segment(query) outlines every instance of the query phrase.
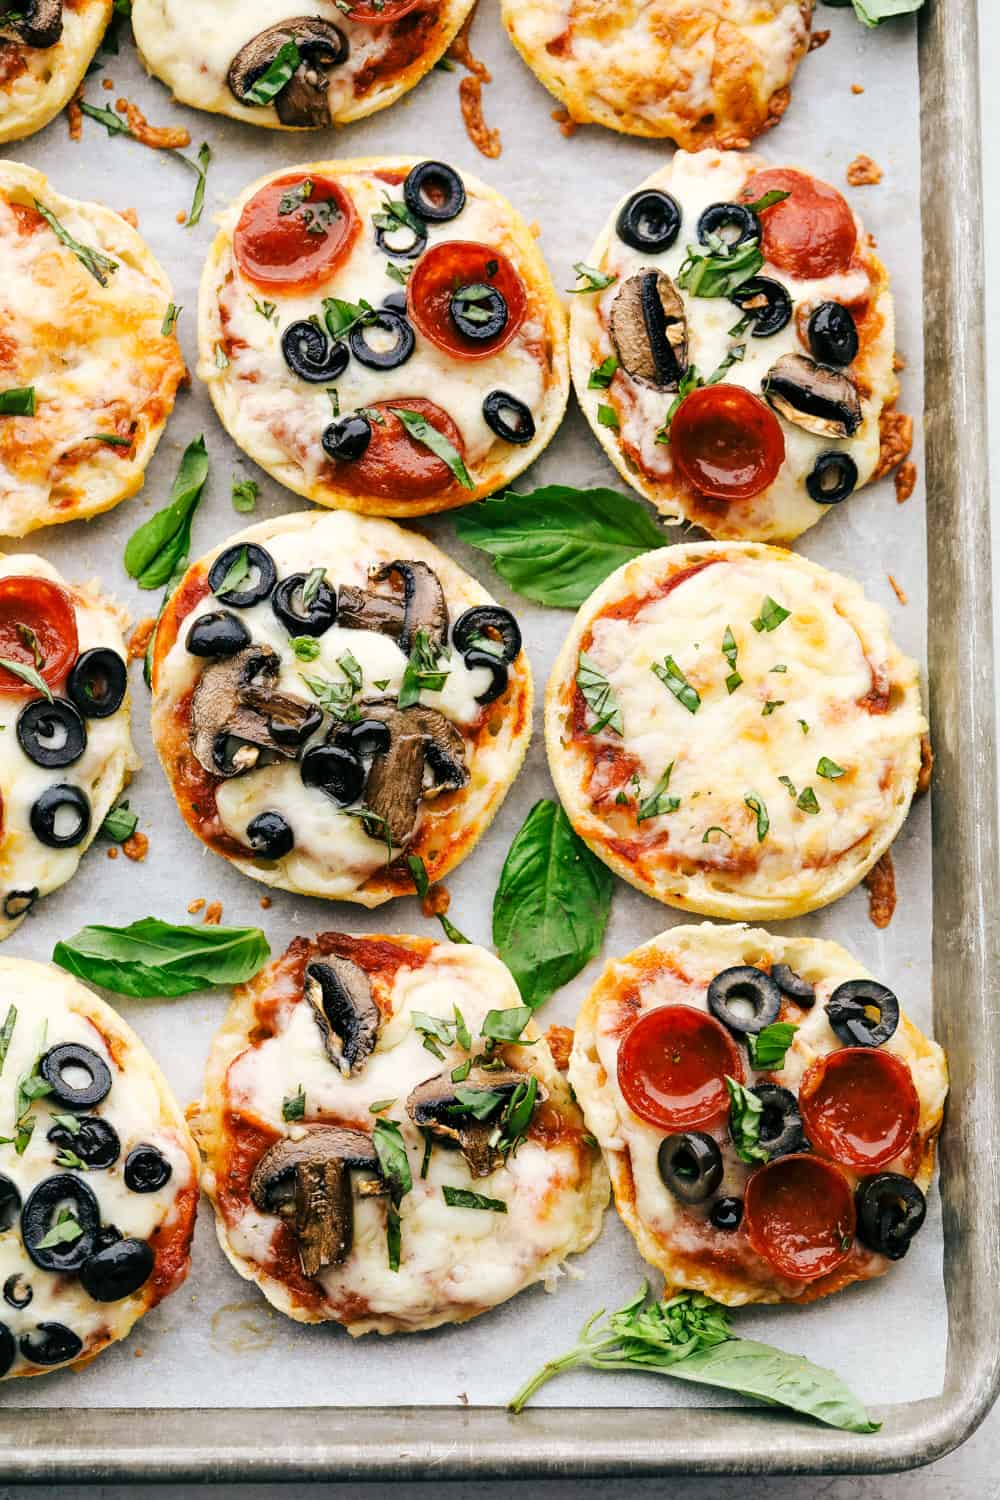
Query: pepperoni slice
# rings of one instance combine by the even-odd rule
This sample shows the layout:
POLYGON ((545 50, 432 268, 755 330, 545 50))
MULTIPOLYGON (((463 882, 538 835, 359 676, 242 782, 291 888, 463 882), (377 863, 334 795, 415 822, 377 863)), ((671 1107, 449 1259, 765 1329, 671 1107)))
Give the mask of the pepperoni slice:
POLYGON ((370 494, 389 499, 414 500, 426 498, 448 489, 456 482, 447 464, 427 448, 410 437, 392 408, 415 411, 446 437, 455 449, 464 457, 464 443, 460 431, 446 412, 432 402, 420 397, 402 396, 390 401, 376 403, 365 408, 365 412, 379 414, 383 421, 371 420, 371 438, 362 458, 350 462, 340 461, 333 464, 336 484, 354 494, 370 494))
POLYGON ((372 25, 386 25, 400 19, 419 7, 427 5, 427 0, 380 0, 352 0, 349 11, 350 20, 372 25))
POLYGON ((850 266, 857 239, 856 223, 849 205, 836 189, 806 173, 784 168, 773 168, 754 173, 744 187, 742 196, 747 203, 755 201, 771 190, 786 191, 790 196, 766 209, 760 215, 763 254, 770 264, 802 279, 812 279, 846 271, 850 266))
POLYGON ((813 1063, 803 1076, 799 1090, 799 1104, 808 1137, 815 1148, 837 1161, 861 1171, 876 1171, 902 1154, 914 1136, 919 1118, 919 1100, 908 1066, 886 1050, 861 1047, 841 1049, 813 1063))
POLYGON ((497 352, 508 344, 520 328, 527 310, 527 293, 523 281, 508 258, 490 246, 475 242, 455 240, 445 242, 426 252, 417 263, 409 282, 407 297, 409 315, 418 330, 435 346, 457 359, 480 360, 497 352), (481 340, 469 338, 460 331, 451 314, 451 302, 455 291, 476 285, 494 288, 503 296, 507 311, 506 323, 493 337, 481 340))
POLYGON ((617 1068, 618 1080, 624 1098, 635 1114, 652 1124, 672 1131, 707 1125, 727 1114, 729 1103, 726 1074, 742 1082, 743 1072, 740 1055, 732 1038, 719 1022, 703 1011, 684 1004, 669 1004, 652 1010, 635 1022, 620 1045, 617 1068))
POLYGON ((696 389, 683 399, 673 418, 670 429, 670 446, 676 468, 692 489, 704 495, 725 500, 747 499, 765 490, 776 479, 785 455, 784 437, 778 419, 765 403, 741 386, 721 383, 696 389))
POLYGON ((743 1224, 752 1248, 783 1275, 796 1280, 810 1280, 832 1271, 851 1254, 857 1216, 850 1184, 836 1167, 813 1156, 803 1153, 781 1157, 751 1174, 745 1191, 743 1224))
POLYGON ((243 274, 258 285, 281 292, 293 292, 315 288, 329 278, 349 255, 361 226, 351 198, 337 182, 317 176, 294 173, 267 183, 245 204, 234 235, 234 255, 243 274))
MULTIPOLYGON (((0 579, 0 656, 37 669, 50 689, 61 687, 78 655, 78 636, 74 606, 66 590, 49 580, 25 575, 13 575, 0 579), (36 663, 34 644, 42 663, 36 663)), ((15 674, 0 665, 0 695, 37 697, 41 695, 15 674)))

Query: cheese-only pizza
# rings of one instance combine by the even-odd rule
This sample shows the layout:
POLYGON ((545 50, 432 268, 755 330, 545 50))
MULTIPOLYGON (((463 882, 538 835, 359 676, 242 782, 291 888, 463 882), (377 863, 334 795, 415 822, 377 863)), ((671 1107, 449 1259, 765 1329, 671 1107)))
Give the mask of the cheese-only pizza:
POLYGON ((52 1368, 86 1364, 111 1344, 126 1337, 136 1321, 182 1283, 188 1272, 198 1193, 198 1157, 189 1130, 160 1070, 134 1032, 107 1004, 61 970, 23 960, 1 959, 0 1035, 4 1064, 0 1090, 0 1378, 42 1375, 52 1368))
POLYGON ((113 0, 7 0, 0 8, 0 143, 20 139, 41 129, 66 105, 80 84, 103 36, 113 11, 113 0))
POLYGON ((237 444, 281 483, 318 504, 397 517, 457 507, 505 485, 538 456, 562 419, 569 388, 565 315, 532 232, 507 201, 475 178, 441 162, 396 157, 330 162, 275 173, 249 187, 224 215, 204 272, 199 314, 200 376, 207 383, 220 418, 237 444))
POLYGON ((799 535, 878 472, 882 415, 896 399, 894 312, 887 275, 856 215, 838 191, 803 170, 767 166, 746 152, 679 152, 618 205, 588 258, 571 314, 571 360, 575 390, 593 431, 620 474, 667 517, 692 521, 715 537, 785 542, 799 535))
POLYGON ((68 585, 51 565, 35 555, 0 556, 0 808, 0 941, 11 934, 38 900, 68 881, 139 762, 130 735, 130 706, 121 613, 92 586, 68 585))
POLYGON ((570 1090, 503 963, 477 946, 402 936, 357 937, 330 932, 294 940, 286 953, 238 991, 210 1052, 203 1099, 192 1123, 204 1158, 203 1184, 215 1207, 219 1240, 228 1258, 279 1310, 302 1322, 338 1321, 353 1334, 413 1331, 468 1320, 541 1281, 552 1287, 568 1255, 584 1251, 597 1237, 610 1193, 607 1173, 570 1090))
POLYGON ((187 0, 133 0, 132 19, 137 45, 149 71, 168 85, 181 103, 275 129, 323 128, 355 121, 391 104, 420 81, 445 52, 474 4, 474 0, 304 0, 213 0, 194 6, 187 0))
POLYGON ((892 643, 884 610, 866 600, 859 585, 793 554, 758 544, 705 542, 657 549, 620 568, 584 603, 555 665, 546 697, 546 740, 552 776, 577 834, 620 876, 668 905, 728 919, 788 918, 822 907, 853 888, 887 849, 905 820, 918 778, 924 730, 917 666, 892 643))
POLYGON ((419 858, 433 881, 463 860, 490 822, 522 763, 531 731, 532 678, 516 620, 431 543, 390 523, 350 515, 307 512, 252 526, 191 566, 161 616, 153 656, 153 734, 166 775, 188 826, 210 847, 259 881, 285 889, 373 906, 416 889, 408 859, 419 858))
POLYGON ((137 492, 174 403, 176 389, 187 372, 172 329, 170 283, 135 229, 109 208, 60 196, 39 171, 11 162, 0 162, 0 534, 19 537, 39 527, 94 516, 137 492))
POLYGON ((609 1165, 617 1208, 644 1258, 663 1272, 668 1288, 699 1290, 726 1304, 791 1301, 805 1303, 882 1274, 905 1255, 922 1224, 948 1085, 945 1054, 905 1017, 896 994, 834 942, 780 937, 746 927, 706 925, 675 927, 608 966, 585 1002, 577 1023, 568 1077, 609 1165))
POLYGON ((511 40, 540 82, 560 100, 573 123, 596 123, 627 134, 669 139, 691 151, 706 147, 739 148, 779 121, 790 102, 790 82, 809 45, 813 0, 618 0, 611 6, 601 0, 502 0, 501 13, 511 40))

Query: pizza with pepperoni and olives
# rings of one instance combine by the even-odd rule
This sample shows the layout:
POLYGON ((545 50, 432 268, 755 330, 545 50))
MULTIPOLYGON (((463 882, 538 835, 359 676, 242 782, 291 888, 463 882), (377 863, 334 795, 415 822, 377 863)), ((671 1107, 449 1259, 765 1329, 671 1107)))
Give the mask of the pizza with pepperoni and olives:
POLYGON ((623 477, 666 516, 692 521, 716 538, 785 541, 797 536, 877 474, 883 417, 899 392, 894 366, 894 314, 887 274, 854 212, 837 190, 802 170, 769 167, 745 152, 681 152, 621 201, 583 267, 571 317, 571 363, 576 392, 596 436, 623 477))
POLYGON ((578 1017, 568 1077, 609 1165, 617 1208, 644 1258, 661 1270, 669 1287, 701 1291, 725 1303, 810 1301, 884 1273, 905 1254, 923 1223, 948 1084, 945 1053, 902 1014, 897 996, 835 943, 805 938, 777 938, 760 929, 706 925, 674 928, 608 965, 578 1017))
POLYGON ((892 643, 884 610, 866 600, 859 585, 789 552, 756 543, 700 543, 656 549, 617 569, 582 607, 548 681, 545 734, 552 777, 577 834, 621 877, 669 905, 716 917, 763 920, 792 917, 822 907, 854 888, 887 849, 905 820, 917 784, 924 730, 917 665, 892 643))
POLYGON ((504 486, 539 455, 560 423, 570 388, 564 313, 531 230, 500 194, 444 163, 407 158, 371 158, 280 171, 250 187, 225 214, 202 280, 199 372, 230 435, 253 459, 287 487, 319 504, 373 514, 417 515, 463 505, 504 486))
POLYGON ((25 0, 12 0, 0 7, 0 143, 18 140, 43 128, 68 102, 80 84, 98 48, 112 14, 114 0, 25 0))
POLYGON ((5 958, 0 961, 0 1053, 4 1062, 0 1093, 0 1378, 42 1375, 52 1368, 86 1364, 111 1344, 126 1337, 137 1320, 179 1286, 187 1276, 198 1196, 198 1159, 193 1140, 163 1075, 137 1036, 113 1010, 77 980, 50 966, 5 958))

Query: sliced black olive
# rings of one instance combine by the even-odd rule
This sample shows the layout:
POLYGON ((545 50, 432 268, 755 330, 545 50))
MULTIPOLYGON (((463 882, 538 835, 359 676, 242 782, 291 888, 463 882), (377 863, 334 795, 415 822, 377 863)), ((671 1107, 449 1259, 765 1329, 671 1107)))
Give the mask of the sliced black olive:
POLYGON ((5 917, 10 920, 15 920, 21 918, 29 912, 38 898, 39 892, 38 887, 23 891, 12 891, 5 896, 3 904, 3 912, 5 917))
POLYGON ((803 1149, 805 1145, 801 1115, 796 1097, 787 1089, 772 1083, 762 1082, 749 1090, 759 1098, 763 1106, 759 1121, 759 1142, 767 1151, 771 1160, 803 1149))
POLYGON ((0 1323, 0 1378, 7 1373, 13 1364, 17 1351, 16 1343, 13 1335, 6 1324, 0 1323))
POLYGON ((76 1359, 83 1350, 83 1341, 71 1330, 59 1322, 42 1322, 31 1332, 20 1335, 19 1345, 22 1356, 31 1363, 42 1366, 54 1366, 76 1359))
POLYGON ((412 260, 418 258, 426 248, 428 235, 426 227, 414 213, 414 223, 407 223, 392 216, 391 228, 378 223, 375 226, 375 246, 384 254, 391 258, 401 260, 412 260))
POLYGON ((272 558, 264 549, 254 544, 237 544, 225 549, 216 559, 209 572, 209 587, 221 602, 233 608, 245 609, 254 606, 270 596, 277 581, 277 571, 272 558), (245 552, 249 575, 239 586, 219 593, 228 573, 245 552))
POLYGON ((464 662, 467 669, 471 671, 481 667, 491 672, 491 680, 486 689, 475 697, 476 704, 485 705, 495 701, 506 691, 509 678, 508 666, 503 658, 486 649, 475 648, 465 653, 464 662))
POLYGON ((484 342, 497 336, 507 325, 509 314, 506 301, 499 289, 484 283, 471 283, 455 289, 450 299, 449 311, 452 322, 462 335, 471 340, 484 342))
POLYGON ((870 1249, 895 1261, 905 1255, 913 1238, 922 1226, 926 1216, 926 1199, 917 1184, 904 1175, 889 1172, 862 1179, 856 1193, 857 1221, 857 1237, 870 1249))
POLYGON ((74 1152, 90 1170, 102 1170, 110 1167, 119 1159, 121 1148, 118 1133, 108 1120, 95 1116, 88 1116, 78 1119, 78 1129, 74 1132, 62 1125, 55 1125, 47 1132, 47 1139, 58 1146, 74 1152))
POLYGON ((771 976, 781 992, 791 998, 803 1009, 809 1009, 815 1002, 815 989, 807 981, 785 964, 773 964, 771 970, 771 976))
POLYGON ((138 1193, 151 1193, 157 1191, 167 1183, 172 1175, 172 1166, 159 1149, 150 1144, 141 1144, 131 1150, 125 1162, 124 1179, 127 1187, 132 1191, 138 1193))
POLYGON ((127 669, 125 661, 118 653, 108 648, 95 648, 84 652, 79 656, 68 678, 67 687, 68 696, 85 718, 106 718, 116 712, 123 702, 127 689, 127 669))
POLYGON ((93 1191, 79 1176, 62 1173, 45 1179, 35 1187, 24 1204, 21 1216, 21 1234, 25 1249, 33 1262, 42 1270, 61 1273, 77 1271, 93 1252, 95 1237, 100 1224, 100 1209, 93 1191), (43 1242, 57 1224, 63 1211, 72 1217, 81 1232, 74 1238, 43 1246, 43 1242))
POLYGON ((339 726, 335 735, 336 746, 349 750, 355 757, 370 756, 387 753, 391 745, 392 735, 388 724, 382 720, 371 718, 359 720, 352 724, 339 726))
POLYGON ((752 319, 752 337, 759 338, 772 336, 786 326, 792 316, 792 300, 786 289, 779 283, 767 277, 753 277, 743 283, 734 291, 729 294, 729 300, 752 319))
POLYGON ((811 498, 818 504, 836 504, 846 499, 856 488, 858 477, 857 465, 849 454, 831 449, 818 455, 811 473, 806 477, 806 488, 811 498))
POLYGON ((40 699, 26 704, 19 713, 16 725, 16 733, 19 745, 30 761, 46 769, 62 768, 76 762, 84 753, 87 743, 87 732, 82 716, 72 703, 63 699, 46 700, 40 699))
POLYGON ((723 1176, 723 1164, 720 1150, 715 1140, 703 1132, 691 1131, 668 1135, 660 1144, 657 1158, 659 1174, 664 1184, 680 1202, 691 1205, 703 1202, 718 1186, 723 1176))
POLYGON ((30 1305, 34 1294, 30 1283, 22 1273, 14 1272, 5 1280, 3 1287, 3 1298, 11 1306, 17 1309, 22 1309, 30 1305))
POLYGON ((305 743, 320 726, 323 718, 322 712, 317 708, 309 707, 297 720, 283 720, 277 716, 268 718, 269 733, 275 744, 286 748, 298 746, 305 743))
POLYGON ((301 764, 301 777, 304 785, 319 788, 341 806, 349 806, 361 796, 365 779, 364 768, 358 756, 351 751, 334 744, 316 746, 306 753, 301 764))
POLYGON ((707 994, 709 1010, 735 1035, 757 1034, 777 1019, 781 1005, 780 991, 771 977, 758 968, 751 966, 733 966, 719 973, 709 983, 707 994))
POLYGON ((488 393, 483 402, 482 410, 484 419, 491 430, 502 440, 515 445, 526 445, 534 439, 536 431, 533 415, 527 405, 509 393, 499 390, 488 393))
POLYGON ((205 658, 222 658, 235 656, 251 643, 251 634, 240 618, 230 611, 220 610, 199 616, 189 630, 186 640, 186 649, 190 654, 205 658))
POLYGON ((0 1174, 0 1232, 4 1232, 10 1229, 16 1221, 21 1209, 22 1200, 19 1190, 14 1182, 4 1174, 0 1174))
POLYGON ((736 1197, 721 1197, 713 1206, 709 1214, 710 1221, 715 1228, 724 1231, 735 1231, 740 1225, 743 1214, 743 1201, 736 1197))
POLYGON ((79 788, 68 784, 60 784, 44 789, 31 808, 29 819, 32 830, 40 842, 51 848, 71 847, 81 842, 89 832, 92 816, 89 800, 79 788), (67 831, 57 832, 57 819, 65 825, 67 818, 59 819, 59 815, 68 813, 72 821, 67 831))
POLYGON ((894 992, 873 980, 861 979, 843 983, 834 991, 825 1007, 831 1027, 844 1046, 878 1047, 888 1041, 896 1031, 899 1021, 899 1004, 894 992))
POLYGON ((123 1238, 94 1254, 82 1267, 79 1274, 80 1283, 91 1298, 99 1302, 115 1302, 133 1294, 147 1281, 155 1265, 155 1254, 145 1241, 135 1238, 123 1238))
POLYGON ((697 237, 701 243, 710 246, 713 238, 732 248, 752 239, 759 239, 761 231, 760 223, 756 215, 747 205, 733 202, 719 202, 708 206, 699 217, 697 225, 697 237))
POLYGON ((490 640, 499 639, 503 646, 502 659, 509 664, 515 660, 522 648, 522 636, 514 616, 504 608, 494 605, 474 606, 463 613, 454 624, 452 637, 455 648, 461 654, 482 644, 480 637, 490 640))
POLYGON ((465 205, 466 195, 462 179, 455 170, 443 162, 427 160, 412 168, 403 185, 403 199, 412 213, 423 220, 435 223, 451 221, 460 214, 465 205))
POLYGON ((325 384, 341 377, 349 362, 350 352, 345 342, 331 340, 323 329, 308 320, 301 320, 286 326, 281 339, 282 353, 286 364, 293 373, 308 383, 325 384))
POLYGON ((682 215, 679 204, 670 194, 656 189, 642 189, 633 194, 625 203, 619 213, 616 224, 617 235, 624 243, 637 250, 654 254, 666 251, 675 243, 681 225, 682 215))
POLYGON ((402 316, 406 316, 408 307, 406 290, 392 291, 382 299, 382 307, 402 316))
POLYGON ((112 1088, 112 1074, 106 1062, 96 1051, 80 1043, 63 1043, 52 1047, 40 1058, 38 1071, 50 1088, 49 1100, 70 1109, 90 1109, 105 1099, 112 1088))
POLYGON ((122 1233, 112 1224, 103 1224, 95 1236, 94 1254, 122 1240, 122 1233))
POLYGON ((351 352, 361 365, 377 371, 388 371, 399 367, 412 356, 415 346, 415 335, 409 322, 398 314, 383 308, 377 310, 369 323, 355 325, 348 336, 351 352), (391 335, 392 341, 387 348, 371 342, 373 335, 391 335))
POLYGON ((810 315, 807 326, 807 332, 810 349, 815 359, 821 363, 837 366, 847 366, 857 357, 859 342, 855 321, 849 309, 839 302, 830 301, 820 304, 810 315))
POLYGON ((271 599, 272 608, 277 618, 293 636, 309 635, 316 638, 323 634, 335 623, 337 610, 337 598, 335 589, 322 580, 307 606, 303 605, 302 591, 309 577, 308 573, 296 573, 284 579, 276 586, 271 599))
POLYGON ((266 811, 255 816, 247 826, 247 839, 255 854, 263 859, 274 860, 281 859, 291 851, 295 843, 293 830, 282 815, 273 811, 266 811))
POLYGON ((352 462, 360 459, 364 454, 371 440, 372 430, 368 418, 358 413, 353 413, 340 418, 328 426, 322 434, 322 447, 332 460, 352 462))

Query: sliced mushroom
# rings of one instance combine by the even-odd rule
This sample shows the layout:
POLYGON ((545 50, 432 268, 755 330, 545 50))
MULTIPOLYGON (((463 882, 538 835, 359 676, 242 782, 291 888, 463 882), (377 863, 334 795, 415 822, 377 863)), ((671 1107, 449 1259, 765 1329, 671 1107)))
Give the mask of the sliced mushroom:
POLYGON ((42 49, 54 46, 61 40, 63 29, 63 0, 28 0, 28 4, 17 11, 3 10, 0 14, 0 41, 9 40, 17 41, 31 47, 42 49))
MULTIPOLYGON (((471 1108, 459 1100, 456 1091, 479 1093, 495 1092, 506 1103, 518 1087, 525 1083, 528 1075, 512 1070, 490 1070, 475 1068, 463 1082, 456 1084, 447 1071, 426 1079, 411 1092, 406 1101, 407 1112, 416 1125, 429 1131, 442 1145, 459 1147, 474 1177, 486 1177, 502 1163, 502 1154, 491 1141, 498 1124, 499 1107, 485 1120, 477 1119, 471 1108)), ((546 1096, 540 1086, 535 1101, 539 1104, 546 1096)))
POLYGON ((193 693, 191 715, 191 749, 201 765, 214 775, 229 779, 258 767, 263 753, 296 759, 306 739, 319 727, 323 716, 315 706, 272 688, 280 669, 280 658, 268 646, 250 646, 231 658, 213 662, 203 673, 193 693))
POLYGON ((376 631, 398 640, 403 630, 404 606, 402 599, 392 595, 383 595, 352 586, 342 586, 339 591, 337 624, 344 628, 376 631))
POLYGON ((771 406, 790 422, 813 434, 834 438, 847 438, 855 433, 862 421, 861 401, 856 383, 848 373, 817 362, 803 355, 789 354, 780 358, 769 371, 762 384, 763 393, 771 406))
POLYGON ((245 104, 257 103, 252 96, 253 87, 275 62, 284 46, 292 42, 297 46, 301 61, 288 82, 274 97, 273 102, 281 124, 300 127, 324 127, 332 124, 329 96, 330 73, 348 60, 350 48, 346 35, 335 25, 315 17, 297 17, 268 28, 245 45, 234 59, 228 73, 228 86, 237 100, 245 104))
POLYGON ((377 583, 389 580, 396 574, 402 579, 404 612, 403 627, 399 637, 399 645, 404 654, 409 655, 418 629, 426 634, 429 646, 438 653, 443 652, 447 644, 449 629, 449 615, 443 589, 436 573, 425 563, 412 560, 395 560, 371 572, 371 582, 377 583))
POLYGON ((625 281, 615 297, 610 316, 610 331, 621 365, 630 376, 641 383, 662 390, 676 390, 688 364, 688 334, 683 302, 673 280, 661 270, 642 270, 625 281))
POLYGON ((465 759, 465 742, 459 729, 436 710, 419 705, 400 710, 393 701, 361 702, 363 718, 378 720, 386 724, 390 735, 389 750, 374 756, 369 770, 365 798, 366 808, 382 822, 395 848, 403 848, 413 835, 420 801, 450 790, 457 790, 468 784, 469 774, 465 759))
POLYGON ((374 1177, 359 1185, 358 1192, 365 1196, 386 1192, 371 1137, 364 1132, 336 1126, 314 1126, 299 1140, 287 1138, 276 1143, 260 1158, 251 1177, 250 1192, 253 1203, 262 1213, 272 1213, 292 1222, 298 1242, 300 1262, 305 1276, 315 1276, 324 1266, 344 1264, 353 1244, 353 1204, 350 1171, 357 1170, 372 1173, 374 1177))
POLYGON ((308 964, 305 977, 305 996, 312 1008, 323 1038, 327 1055, 345 1077, 360 1073, 378 1040, 381 1015, 372 995, 368 976, 358 965, 345 958, 332 956, 324 961, 308 964))

